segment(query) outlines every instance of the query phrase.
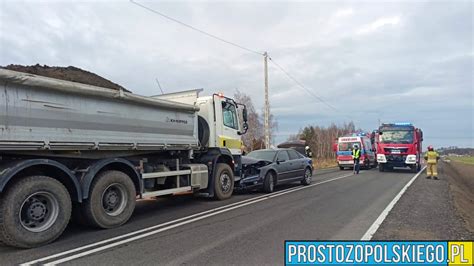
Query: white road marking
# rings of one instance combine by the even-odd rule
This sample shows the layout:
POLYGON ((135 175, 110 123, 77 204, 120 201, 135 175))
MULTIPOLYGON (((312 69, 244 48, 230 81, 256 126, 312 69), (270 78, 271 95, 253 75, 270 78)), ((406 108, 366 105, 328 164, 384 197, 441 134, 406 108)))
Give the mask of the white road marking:
MULTIPOLYGON (((30 265, 34 264, 66 255, 86 249, 90 248, 128 237, 138 234, 143 233, 147 231, 159 228, 178 222, 202 215, 222 209, 241 204, 247 202, 259 199, 260 198, 268 197, 270 195, 266 194, 268 195, 264 195, 240 201, 230 204, 218 207, 208 210, 180 218, 160 224, 138 230, 122 235, 97 242, 66 251, 49 256, 32 261, 19 265, 30 265)), ((279 193, 284 192, 288 190, 295 189, 293 188, 289 188, 273 193, 279 193)))
POLYGON ((79 253, 54 261, 44 264, 47 265, 55 265, 83 257, 103 250, 108 249, 147 237, 165 231, 210 217, 236 209, 263 201, 286 194, 331 182, 348 177, 353 176, 352 172, 351 174, 333 178, 306 186, 295 188, 290 188, 277 192, 249 199, 198 213, 171 221, 143 229, 123 235, 84 246, 73 249, 21 264, 19 265, 26 266, 36 264, 45 261, 53 259, 90 248, 104 244, 108 245, 102 246, 79 253), (159 228, 161 229, 150 231, 150 230, 159 228), (132 236, 134 237, 127 238, 127 237, 132 236), (112 241, 113 243, 107 244, 112 241), (113 241, 119 240, 116 242, 113 241))
POLYGON ((425 166, 414 176, 411 179, 400 191, 386 207, 363 236, 361 239, 363 241, 367 241, 371 240, 373 236, 376 232, 389 213, 408 188, 424 170, 427 167, 425 166))

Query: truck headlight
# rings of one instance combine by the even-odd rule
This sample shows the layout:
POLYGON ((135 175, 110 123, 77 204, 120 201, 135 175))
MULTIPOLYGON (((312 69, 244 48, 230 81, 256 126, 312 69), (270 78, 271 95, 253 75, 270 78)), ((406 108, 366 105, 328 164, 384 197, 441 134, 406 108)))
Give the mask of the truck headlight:
POLYGON ((417 159, 416 156, 417 155, 408 155, 406 158, 405 163, 408 164, 416 164, 417 159))
POLYGON ((377 162, 380 163, 385 163, 387 162, 386 158, 384 154, 377 154, 377 162))

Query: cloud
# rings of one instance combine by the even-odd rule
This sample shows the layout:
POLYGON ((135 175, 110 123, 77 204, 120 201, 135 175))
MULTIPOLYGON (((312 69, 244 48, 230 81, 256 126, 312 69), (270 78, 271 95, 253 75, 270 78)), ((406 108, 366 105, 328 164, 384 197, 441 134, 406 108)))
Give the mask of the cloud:
MULTIPOLYGON (((280 128, 275 142, 285 141, 287 135, 296 133, 302 127, 309 124, 325 125, 353 120, 362 128, 370 131, 376 127, 379 119, 385 122, 398 121, 411 121, 425 130, 425 140, 436 146, 451 144, 473 146, 473 45, 472 2, 360 3, 344 2, 216 2, 142 2, 170 16, 228 40, 258 51, 268 51, 275 60, 309 89, 338 110, 333 110, 299 87, 269 61, 270 102, 280 128)), ((0 66, 12 63, 23 64, 74 65, 94 72, 143 95, 152 95, 160 92, 154 79, 158 78, 165 92, 204 87, 206 95, 218 91, 231 96, 237 88, 251 96, 257 110, 263 110, 263 57, 222 43, 151 13, 126 1, 73 2, 69 1, 3 1, 0 5, 0 66)))
POLYGON ((356 34, 362 35, 371 33, 381 29, 382 28, 388 26, 395 26, 399 24, 400 22, 400 17, 398 16, 394 16, 392 17, 386 17, 380 18, 369 24, 363 26, 356 31, 356 34))
POLYGON ((340 18, 349 16, 353 14, 354 12, 355 11, 351 8, 347 8, 345 9, 341 9, 337 11, 334 15, 335 18, 340 18))

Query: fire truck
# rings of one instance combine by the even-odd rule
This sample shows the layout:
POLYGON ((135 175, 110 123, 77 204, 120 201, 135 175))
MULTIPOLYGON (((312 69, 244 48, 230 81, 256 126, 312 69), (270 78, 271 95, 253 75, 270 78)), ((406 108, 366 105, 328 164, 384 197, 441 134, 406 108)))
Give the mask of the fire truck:
POLYGON ((409 167, 414 172, 420 171, 421 167, 423 133, 421 129, 417 128, 410 123, 389 123, 381 125, 376 133, 377 153, 377 160, 380 172, 389 171, 393 170, 394 167, 409 167))

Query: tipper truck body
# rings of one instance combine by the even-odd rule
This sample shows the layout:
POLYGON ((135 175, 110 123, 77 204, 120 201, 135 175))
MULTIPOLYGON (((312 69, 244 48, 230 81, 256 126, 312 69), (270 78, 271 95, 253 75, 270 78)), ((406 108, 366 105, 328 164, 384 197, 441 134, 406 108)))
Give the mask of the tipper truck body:
POLYGON ((2 86, 0 100, 0 241, 11 246, 26 248, 36 247, 53 241, 60 236, 72 216, 80 222, 99 228, 112 228, 124 224, 133 213, 136 199, 183 193, 192 193, 224 200, 232 195, 234 183, 238 181, 242 172, 241 157, 241 135, 247 131, 247 113, 245 107, 220 94, 199 98, 199 89, 170 94, 147 97, 120 90, 110 89, 1 69, 0 80, 2 86))
POLYGON ((409 167, 414 172, 418 172, 421 168, 422 149, 423 133, 421 129, 415 127, 410 123, 392 123, 388 124, 382 124, 376 132, 377 154, 377 160, 380 172, 392 170, 395 167, 409 167))

